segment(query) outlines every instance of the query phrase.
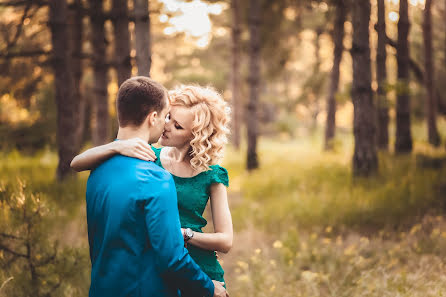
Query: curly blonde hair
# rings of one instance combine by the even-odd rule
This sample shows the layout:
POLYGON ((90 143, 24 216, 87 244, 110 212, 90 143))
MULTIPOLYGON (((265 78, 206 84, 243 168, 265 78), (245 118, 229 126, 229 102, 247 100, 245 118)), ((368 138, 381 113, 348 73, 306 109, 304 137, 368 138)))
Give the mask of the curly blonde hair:
POLYGON ((206 171, 210 169, 209 166, 216 164, 223 158, 224 147, 227 142, 227 136, 229 132, 228 126, 230 121, 229 108, 223 98, 216 90, 211 87, 204 87, 193 85, 182 85, 169 92, 172 106, 182 106, 191 110, 194 115, 192 130, 193 138, 190 143, 191 147, 191 154, 192 158, 190 162, 194 169, 200 171, 206 171))

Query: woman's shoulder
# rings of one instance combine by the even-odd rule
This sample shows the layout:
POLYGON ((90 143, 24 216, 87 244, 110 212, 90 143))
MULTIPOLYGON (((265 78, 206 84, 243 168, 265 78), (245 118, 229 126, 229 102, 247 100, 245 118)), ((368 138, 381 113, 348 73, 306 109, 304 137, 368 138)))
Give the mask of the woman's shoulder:
POLYGON ((228 173, 227 169, 217 164, 215 165, 208 166, 211 168, 207 172, 210 177, 211 183, 221 183, 225 185, 225 186, 229 186, 229 180, 228 173))

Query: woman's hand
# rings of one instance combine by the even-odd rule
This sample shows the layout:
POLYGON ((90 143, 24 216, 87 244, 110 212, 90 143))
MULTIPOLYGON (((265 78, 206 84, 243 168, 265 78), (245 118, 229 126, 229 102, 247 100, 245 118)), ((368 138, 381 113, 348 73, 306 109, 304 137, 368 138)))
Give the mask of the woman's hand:
POLYGON ((156 161, 156 156, 150 145, 146 142, 139 138, 132 138, 132 139, 116 141, 116 151, 120 154, 130 157, 138 158, 142 160, 149 161, 156 161))

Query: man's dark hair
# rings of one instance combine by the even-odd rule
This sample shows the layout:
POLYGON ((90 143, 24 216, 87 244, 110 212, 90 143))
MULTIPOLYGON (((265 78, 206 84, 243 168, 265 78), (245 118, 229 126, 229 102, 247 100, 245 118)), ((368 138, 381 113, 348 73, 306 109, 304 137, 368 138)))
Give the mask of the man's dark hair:
POLYGON ((149 113, 153 111, 159 112, 164 109, 166 102, 166 98, 168 98, 168 92, 161 84, 147 77, 141 76, 137 76, 126 80, 121 85, 118 92, 117 101, 117 109, 119 125, 120 127, 133 126, 140 126, 149 113))

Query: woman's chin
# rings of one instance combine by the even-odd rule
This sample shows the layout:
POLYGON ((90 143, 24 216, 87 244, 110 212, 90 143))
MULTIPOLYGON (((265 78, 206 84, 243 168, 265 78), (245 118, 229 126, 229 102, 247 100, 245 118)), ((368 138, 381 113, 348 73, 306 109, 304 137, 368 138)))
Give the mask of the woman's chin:
POLYGON ((158 144, 162 146, 167 146, 167 139, 165 137, 161 136, 158 141, 158 144))

